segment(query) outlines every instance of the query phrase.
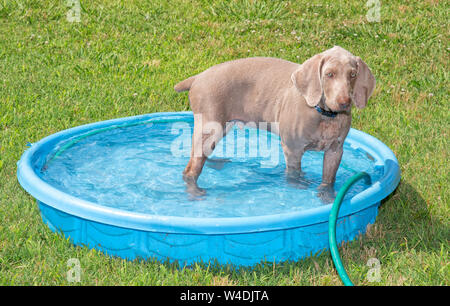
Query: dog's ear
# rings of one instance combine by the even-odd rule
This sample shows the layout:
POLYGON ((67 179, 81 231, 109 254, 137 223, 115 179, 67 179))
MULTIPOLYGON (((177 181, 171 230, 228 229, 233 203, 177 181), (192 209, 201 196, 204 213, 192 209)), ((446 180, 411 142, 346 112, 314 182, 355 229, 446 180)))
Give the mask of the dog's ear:
POLYGON ((374 77, 366 63, 365 63, 358 57, 356 57, 358 69, 357 73, 357 77, 355 83, 353 91, 353 96, 356 107, 360 109, 365 107, 369 98, 372 94, 376 84, 375 77, 374 77))
POLYGON ((296 87, 304 97, 308 105, 312 107, 316 106, 319 102, 322 96, 321 73, 322 67, 325 60, 322 54, 317 54, 303 63, 297 70, 292 73, 291 78, 293 82, 296 87))

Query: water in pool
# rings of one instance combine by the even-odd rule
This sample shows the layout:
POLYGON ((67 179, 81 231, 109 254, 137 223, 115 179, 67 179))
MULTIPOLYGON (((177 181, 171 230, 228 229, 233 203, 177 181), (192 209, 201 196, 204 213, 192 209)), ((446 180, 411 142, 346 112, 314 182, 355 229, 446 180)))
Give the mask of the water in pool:
MULTIPOLYGON (((199 186, 206 190, 206 195, 194 198, 186 193, 181 174, 189 159, 192 127, 192 122, 167 122, 143 124, 106 130, 80 139, 79 141, 65 140, 57 145, 47 157, 46 166, 38 171, 43 180, 66 193, 101 205, 135 212, 158 215, 206 218, 257 216, 291 212, 308 209, 324 205, 317 195, 317 188, 321 181, 323 152, 306 152, 302 160, 302 167, 308 187, 304 190, 288 182, 285 176, 285 163, 278 136, 264 131, 246 127, 242 129, 235 126, 216 148, 211 158, 206 164, 198 181, 199 186), (74 144, 62 150, 70 141, 74 144)), ((374 165, 373 161, 364 151, 352 149, 349 145, 344 145, 344 155, 338 172, 335 187, 337 191, 354 172, 365 171, 370 174, 373 183, 382 176, 382 170, 374 165)), ((345 197, 350 198, 368 187, 360 180, 345 197)))

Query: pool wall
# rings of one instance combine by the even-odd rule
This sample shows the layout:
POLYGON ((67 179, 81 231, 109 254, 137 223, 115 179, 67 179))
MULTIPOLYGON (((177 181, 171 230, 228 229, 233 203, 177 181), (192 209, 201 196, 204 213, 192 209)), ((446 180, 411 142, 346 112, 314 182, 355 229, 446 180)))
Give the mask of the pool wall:
MULTIPOLYGON (((138 258, 173 262, 177 260, 180 265, 187 265, 197 262, 216 262, 222 264, 230 264, 249 266, 265 261, 271 262, 294 261, 314 254, 328 248, 328 221, 311 225, 288 229, 236 234, 218 234, 214 235, 200 234, 183 234, 143 231, 113 226, 76 217, 58 210, 38 201, 42 218, 52 231, 60 233, 69 238, 76 245, 97 249, 111 256, 116 256, 132 260, 138 258)), ((359 235, 365 233, 368 224, 374 224, 377 214, 379 202, 361 211, 338 219, 336 233, 338 242, 350 241, 359 235)))

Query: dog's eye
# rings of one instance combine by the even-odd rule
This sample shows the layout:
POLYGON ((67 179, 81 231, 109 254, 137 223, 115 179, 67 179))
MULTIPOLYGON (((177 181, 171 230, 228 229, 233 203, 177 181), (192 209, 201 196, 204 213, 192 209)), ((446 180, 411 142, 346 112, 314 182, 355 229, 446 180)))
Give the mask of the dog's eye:
POLYGON ((357 73, 355 72, 351 72, 351 76, 350 74, 351 78, 355 78, 357 75, 357 73))
POLYGON ((334 73, 332 72, 328 73, 327 72, 327 76, 331 78, 334 76, 334 73))

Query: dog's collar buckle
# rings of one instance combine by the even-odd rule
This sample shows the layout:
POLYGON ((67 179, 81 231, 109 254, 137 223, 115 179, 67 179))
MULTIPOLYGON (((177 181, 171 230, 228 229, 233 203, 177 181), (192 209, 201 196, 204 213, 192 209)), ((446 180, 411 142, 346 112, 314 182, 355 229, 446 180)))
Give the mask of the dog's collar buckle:
POLYGON ((316 104, 315 108, 318 112, 319 113, 322 115, 332 118, 336 117, 338 113, 337 112, 329 111, 326 110, 317 105, 316 104))

